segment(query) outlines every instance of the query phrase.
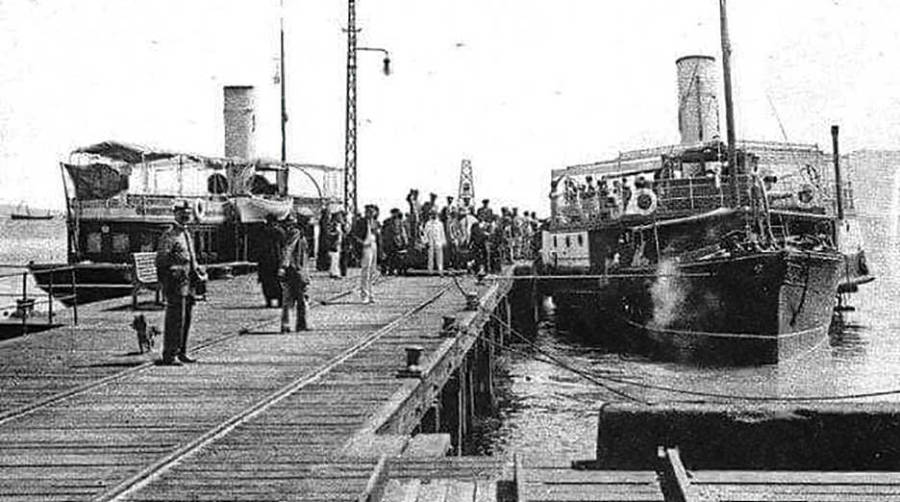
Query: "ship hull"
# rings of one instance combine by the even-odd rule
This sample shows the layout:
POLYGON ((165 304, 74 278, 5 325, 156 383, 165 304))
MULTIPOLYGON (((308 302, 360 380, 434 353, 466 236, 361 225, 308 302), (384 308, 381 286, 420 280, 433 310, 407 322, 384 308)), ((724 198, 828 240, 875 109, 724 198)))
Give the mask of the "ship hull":
POLYGON ((616 316, 620 319, 625 332, 648 341, 654 351, 672 359, 725 364, 769 364, 793 358, 826 340, 834 306, 842 259, 838 253, 819 253, 784 250, 710 261, 639 269, 622 272, 644 275, 641 279, 618 280, 609 293, 616 296, 616 316))
MULTIPOLYGON (((30 263, 29 269, 40 289, 52 293, 54 298, 66 305, 83 304, 131 295, 134 288, 132 264, 114 263, 80 263, 71 265, 59 263, 30 263)), ((229 262, 203 265, 212 279, 223 277, 233 274, 238 275, 253 272, 256 267, 254 262, 229 262)))
POLYGON ((129 264, 115 263, 87 263, 70 265, 63 263, 31 263, 28 268, 41 289, 52 293, 54 297, 68 306, 130 295, 132 290, 132 268, 129 264))

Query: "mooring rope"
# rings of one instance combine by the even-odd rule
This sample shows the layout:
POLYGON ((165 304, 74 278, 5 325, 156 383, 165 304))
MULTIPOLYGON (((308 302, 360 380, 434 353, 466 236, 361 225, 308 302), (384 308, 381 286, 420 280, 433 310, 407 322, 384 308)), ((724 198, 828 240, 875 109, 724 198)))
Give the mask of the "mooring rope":
MULTIPOLYGON (((577 374, 609 391, 633 401, 649 404, 653 403, 633 397, 625 392, 610 387, 608 381, 616 384, 691 396, 721 399, 728 401, 774 402, 811 402, 848 400, 872 398, 893 395, 900 395, 900 389, 894 389, 846 394, 803 396, 743 395, 701 391, 672 386, 648 383, 611 376, 592 373, 572 366, 547 352, 533 341, 529 339, 496 314, 481 307, 480 308, 510 332, 537 352, 546 357, 555 365, 563 369, 577 374)), ((509 347, 502 347, 526 357, 534 356, 509 347)), ((466 293, 461 288, 457 282, 457 286, 462 293, 466 293)), ((496 343, 491 340, 483 338, 491 343, 496 343)))
POLYGON ((535 274, 521 275, 501 276, 493 274, 487 275, 483 279, 492 281, 501 280, 589 280, 612 279, 653 278, 663 277, 668 278, 685 278, 708 277, 716 277, 717 274, 705 272, 697 272, 675 273, 668 274, 664 273, 648 272, 644 273, 582 274, 565 274, 549 275, 535 274))

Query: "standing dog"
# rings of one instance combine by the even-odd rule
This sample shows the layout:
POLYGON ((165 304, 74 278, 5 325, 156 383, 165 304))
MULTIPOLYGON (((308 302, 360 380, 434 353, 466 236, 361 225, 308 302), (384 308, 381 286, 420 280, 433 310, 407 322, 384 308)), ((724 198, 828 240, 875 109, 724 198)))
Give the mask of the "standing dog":
POLYGON ((148 326, 144 314, 140 314, 135 316, 131 324, 132 328, 136 331, 139 348, 139 353, 143 354, 150 351, 154 345, 156 336, 159 334, 159 330, 154 326, 148 326))

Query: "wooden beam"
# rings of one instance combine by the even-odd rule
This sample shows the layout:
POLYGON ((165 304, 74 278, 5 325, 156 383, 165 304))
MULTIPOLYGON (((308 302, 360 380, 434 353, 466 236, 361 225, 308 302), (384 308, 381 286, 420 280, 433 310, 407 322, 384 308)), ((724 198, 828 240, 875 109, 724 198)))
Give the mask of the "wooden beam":
POLYGON ((657 452, 657 456, 659 461, 658 470, 661 482, 661 488, 665 497, 666 501, 677 502, 698 502, 699 499, 691 485, 685 468, 680 458, 679 451, 675 448, 667 448, 660 446, 657 452))

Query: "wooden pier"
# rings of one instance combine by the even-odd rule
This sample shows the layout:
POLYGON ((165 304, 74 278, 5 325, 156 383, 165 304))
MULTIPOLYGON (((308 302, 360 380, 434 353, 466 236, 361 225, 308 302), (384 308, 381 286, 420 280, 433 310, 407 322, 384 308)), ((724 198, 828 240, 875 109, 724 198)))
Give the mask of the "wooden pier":
POLYGON ((900 494, 900 478, 887 472, 876 476, 819 473, 816 485, 798 484, 803 474, 703 472, 687 475, 677 456, 661 456, 659 468, 635 471, 593 470, 570 463, 574 459, 456 456, 478 402, 492 401, 492 353, 502 347, 514 314, 515 283, 512 269, 480 284, 470 277, 392 277, 379 279, 374 288, 376 303, 365 305, 358 302, 355 276, 336 281, 317 274, 311 287, 310 333, 279 334, 279 310, 265 308, 254 275, 210 283, 209 300, 197 306, 189 347, 199 363, 177 367, 154 366, 160 346, 150 354, 140 354, 131 322, 135 314, 144 314, 151 325, 162 326, 163 311, 149 300, 133 310, 130 297, 83 306, 77 326, 62 313, 62 327, 0 342, 0 500, 116 500, 169 501, 184 500, 427 501, 694 500, 698 490, 744 500, 763 500, 766 483, 781 483, 781 501, 799 493, 815 493, 827 500, 869 500, 900 494), (420 361, 408 361, 408 352, 421 352, 420 361))
MULTIPOLYGON (((479 331, 506 299, 512 280, 496 280, 477 286, 473 279, 441 277, 383 278, 375 286, 376 303, 363 306, 355 294, 356 279, 336 280, 317 277, 311 290, 310 333, 278 334, 278 309, 265 309, 253 276, 210 283, 210 300, 197 306, 190 344, 199 363, 177 367, 153 366, 157 354, 137 354, 136 337, 129 324, 136 313, 127 299, 104 302, 81 308, 79 323, 6 341, 0 347, 0 498, 28 500, 354 500, 371 496, 384 486, 386 456, 401 455, 423 416, 431 409, 448 379, 466 360, 479 331), (405 375, 407 346, 421 347, 420 374, 405 375), (463 291, 476 293, 480 306, 469 311, 463 291), (452 329, 444 329, 447 315, 459 316, 452 329)), ((151 325, 161 326, 163 312, 145 303, 138 308, 151 325)))

